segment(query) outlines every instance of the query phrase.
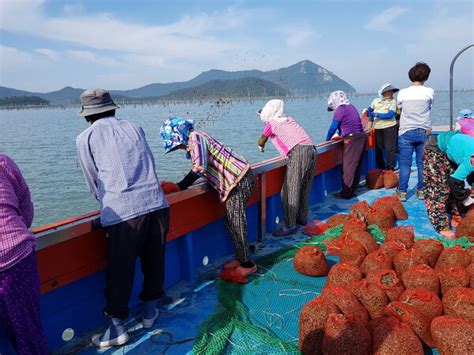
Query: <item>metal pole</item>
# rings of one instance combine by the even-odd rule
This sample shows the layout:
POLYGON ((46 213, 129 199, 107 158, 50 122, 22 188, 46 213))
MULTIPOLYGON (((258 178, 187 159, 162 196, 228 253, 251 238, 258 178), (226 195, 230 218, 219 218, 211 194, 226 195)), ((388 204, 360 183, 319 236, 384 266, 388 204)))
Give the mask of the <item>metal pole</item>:
POLYGON ((453 59, 450 66, 450 85, 449 90, 450 110, 450 130, 454 130, 453 113, 453 76, 454 66, 455 62, 460 55, 469 48, 474 47, 474 44, 471 44, 459 51, 453 59))

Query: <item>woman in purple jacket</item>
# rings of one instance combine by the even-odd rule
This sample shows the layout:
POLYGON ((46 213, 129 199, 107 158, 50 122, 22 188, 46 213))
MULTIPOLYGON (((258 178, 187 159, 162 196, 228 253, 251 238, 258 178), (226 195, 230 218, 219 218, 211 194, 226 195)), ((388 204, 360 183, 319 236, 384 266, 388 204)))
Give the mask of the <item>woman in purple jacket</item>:
POLYGON ((331 140, 336 131, 339 131, 344 143, 344 147, 342 173, 342 190, 339 197, 349 199, 355 196, 359 183, 364 151, 366 146, 367 136, 363 129, 360 117, 358 111, 349 101, 344 91, 335 91, 330 94, 328 101, 328 111, 334 111, 333 119, 326 138, 327 141, 331 140))
POLYGON ((0 153, 0 331, 6 334, 14 349, 20 354, 47 354, 47 346, 41 322, 39 302, 40 295, 39 282, 35 251, 35 236, 29 231, 33 218, 33 206, 28 187, 17 165, 7 156, 0 153))

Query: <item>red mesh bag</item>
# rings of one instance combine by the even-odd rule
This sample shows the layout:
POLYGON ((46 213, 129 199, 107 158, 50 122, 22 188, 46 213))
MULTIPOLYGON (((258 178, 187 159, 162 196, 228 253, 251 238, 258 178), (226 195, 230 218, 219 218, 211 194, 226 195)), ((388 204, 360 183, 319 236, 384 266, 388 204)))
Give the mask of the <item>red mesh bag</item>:
POLYGON ((406 220, 408 219, 408 215, 405 208, 404 208, 403 204, 397 196, 385 196, 379 198, 373 202, 371 206, 372 208, 387 207, 392 209, 397 220, 406 220))
POLYGON ((383 232, 385 232, 394 226, 394 214, 392 209, 385 207, 378 207, 376 208, 371 208, 367 216, 367 224, 370 225, 374 224, 378 226, 383 232))
POLYGON ((348 233, 344 235, 347 241, 347 239, 352 239, 356 240, 361 243, 366 251, 366 253, 370 253, 376 251, 379 247, 377 243, 374 238, 369 232, 353 230, 348 233))
POLYGON ((456 230, 456 237, 459 238, 465 236, 470 242, 474 242, 474 213, 468 213, 461 221, 458 226, 456 230))
POLYGON ((367 171, 366 179, 367 187, 370 189, 379 189, 383 187, 384 187, 384 185, 383 170, 375 169, 367 171))
POLYGON ((305 246, 300 249, 296 254, 294 258, 293 263, 295 270, 302 274, 309 276, 324 276, 328 274, 329 269, 323 252, 318 248, 314 246, 305 246))
POLYGON ((443 296, 442 303, 444 307, 444 314, 453 316, 461 318, 474 324, 474 289, 470 288, 460 287, 453 287, 448 290, 443 296))
POLYGON ((384 172, 383 177, 384 182, 384 186, 386 189, 390 189, 395 187, 398 186, 399 180, 398 176, 395 172, 388 170, 384 172))
POLYGON ((388 297, 391 302, 397 300, 404 290, 403 286, 396 275, 395 271, 391 270, 376 270, 367 274, 366 279, 368 283, 375 285, 384 291, 388 297))
POLYGON ((179 186, 175 183, 170 182, 166 181, 161 181, 160 184, 163 190, 164 194, 169 194, 177 192, 181 191, 180 190, 179 186))
POLYGON ((337 313, 342 313, 348 318, 350 318, 364 325, 368 324, 369 317, 368 313, 366 309, 358 300, 356 296, 349 291, 342 287, 333 285, 326 285, 323 289, 322 294, 327 300, 334 304, 341 310, 337 313))
POLYGON ((385 307, 384 313, 388 316, 392 316, 398 318, 402 322, 407 324, 423 342, 429 347, 433 347, 435 346, 430 330, 430 319, 425 316, 418 310, 414 307, 405 303, 398 301, 394 301, 385 307))
POLYGON ((474 324, 462 319, 450 316, 441 316, 434 319, 431 324, 431 332, 437 348, 440 354, 441 355, 474 354, 474 324))
POLYGON ((333 304, 326 301, 324 297, 319 296, 304 305, 300 313, 299 320, 299 350, 304 354, 322 354, 322 345, 325 327, 328 316, 333 313, 338 313, 337 307, 333 304))
POLYGON ((353 239, 347 239, 341 249, 339 257, 340 258, 340 262, 344 262, 352 264, 358 266, 360 266, 366 255, 365 249, 361 243, 353 239))
POLYGON ((439 256, 444 249, 443 245, 440 241, 432 239, 421 239, 414 242, 413 248, 422 252, 427 256, 428 262, 431 267, 434 267, 439 256))
POLYGON ((381 253, 387 256, 392 258, 401 251, 406 249, 405 245, 402 243, 398 241, 388 241, 390 242, 385 242, 380 246, 379 251, 381 253))
POLYGON ((470 246, 470 247, 466 249, 466 251, 469 255, 471 259, 471 263, 474 263, 474 246, 470 246))
POLYGON ((401 278, 404 286, 407 289, 422 287, 436 294, 439 294, 440 288, 440 284, 438 275, 436 271, 427 265, 421 264, 413 267, 404 272, 401 278))
POLYGON ((443 295, 447 292, 449 288, 454 287, 468 287, 470 280, 470 276, 467 270, 463 267, 459 265, 445 265, 436 270, 438 274, 440 281, 441 292, 443 295))
POLYGON ((328 355, 353 354, 366 354, 368 355, 372 353, 372 341, 370 333, 365 326, 340 314, 331 314, 328 318, 323 340, 323 354, 328 355))
POLYGON ((407 249, 411 248, 414 244, 414 235, 415 235, 413 226, 397 226, 399 227, 394 227, 387 230, 385 238, 385 242, 393 241, 397 241, 403 243, 407 249))
POLYGON ((380 318, 374 319, 369 323, 369 328, 371 328, 373 347, 373 354, 380 355, 391 355, 395 354, 400 355, 424 355, 423 347, 419 339, 408 325, 399 321, 396 317, 380 317, 380 318))
POLYGON ((367 280, 362 280, 358 281, 352 281, 347 284, 346 288, 352 293, 356 296, 359 301, 367 310, 369 314, 372 319, 382 316, 384 308, 389 302, 388 298, 383 290, 376 286, 367 282, 367 280))
POLYGON ((303 233, 307 235, 314 236, 320 235, 325 233, 329 226, 328 224, 319 220, 314 220, 310 222, 303 228, 303 233))
POLYGON ((361 264, 360 269, 365 276, 370 272, 375 270, 386 269, 392 269, 392 258, 382 253, 377 250, 377 251, 371 253, 366 256, 361 264))
POLYGON ((427 317, 430 321, 434 318, 443 314, 443 305, 437 294, 424 288, 415 288, 411 289, 406 289, 402 294, 399 299, 400 302, 407 304, 414 307, 427 317))
POLYGON ((352 217, 357 218, 364 221, 366 220, 367 213, 369 212, 370 208, 370 207, 366 201, 361 201, 354 203, 351 207, 349 211, 349 216, 352 217))
POLYGON ((333 238, 325 239, 322 243, 326 246, 326 250, 328 254, 333 255, 340 255, 340 252, 344 244, 344 238, 333 238))
POLYGON ((329 271, 327 279, 327 284, 338 285, 343 287, 350 282, 355 280, 357 281, 362 279, 363 277, 362 273, 358 267, 354 265, 347 263, 338 263, 333 266, 329 271))
POLYGON ((440 268, 441 266, 455 264, 460 265, 466 267, 471 263, 471 259, 469 254, 459 245, 454 246, 456 247, 447 248, 443 250, 439 256, 435 266, 436 269, 440 268))
POLYGON ((327 219, 326 223, 329 227, 330 228, 343 224, 347 221, 348 221, 349 217, 347 214, 337 214, 332 216, 327 219))
POLYGON ((470 284, 469 284, 471 288, 474 288, 474 263, 471 263, 466 269, 466 270, 470 276, 470 284))
POLYGON ((342 235, 344 235, 351 232, 352 231, 365 231, 367 230, 367 226, 365 222, 359 219, 351 217, 344 224, 344 226, 342 230, 342 235))
POLYGON ((401 278, 404 272, 413 267, 417 265, 424 264, 428 265, 428 260, 425 254, 418 250, 411 248, 411 249, 400 251, 393 259, 393 263, 394 269, 401 278))

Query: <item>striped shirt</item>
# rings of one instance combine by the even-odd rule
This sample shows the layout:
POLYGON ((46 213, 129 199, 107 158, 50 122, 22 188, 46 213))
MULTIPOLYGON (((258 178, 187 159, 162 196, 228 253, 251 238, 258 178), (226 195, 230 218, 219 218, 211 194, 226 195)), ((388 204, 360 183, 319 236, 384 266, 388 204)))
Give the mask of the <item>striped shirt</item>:
POLYGON ((228 195, 249 169, 250 165, 239 153, 224 145, 207 134, 201 131, 192 131, 189 136, 188 151, 192 160, 192 171, 205 178, 210 184, 219 194, 221 200, 225 201, 228 195))
POLYGON ((118 120, 114 117, 106 117, 96 121, 76 138, 76 144, 80 164, 90 191, 100 204, 102 226, 110 226, 169 206, 156 175, 154 157, 146 140, 144 130, 130 121, 118 120))
POLYGON ((6 270, 22 260, 34 251, 35 245, 35 237, 28 229, 31 225, 33 220, 34 210, 30 195, 29 189, 17 165, 7 156, 0 153, 0 272, 6 270))
POLYGON ((410 130, 420 129, 431 130, 432 124, 430 115, 434 94, 434 90, 431 88, 423 86, 411 86, 400 91, 397 96, 398 106, 402 110, 400 119, 399 136, 410 130))
POLYGON ((310 138, 303 128, 293 119, 290 116, 285 121, 279 122, 275 121, 267 122, 262 133, 263 137, 272 138, 272 142, 282 156, 287 157, 290 151, 297 145, 313 145, 313 144, 310 138))

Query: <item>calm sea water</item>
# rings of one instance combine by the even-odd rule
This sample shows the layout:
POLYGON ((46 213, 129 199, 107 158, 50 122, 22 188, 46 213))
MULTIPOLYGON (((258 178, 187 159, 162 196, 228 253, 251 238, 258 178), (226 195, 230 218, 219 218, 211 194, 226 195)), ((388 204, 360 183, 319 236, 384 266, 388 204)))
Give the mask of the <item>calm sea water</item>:
MULTIPOLYGON (((89 212, 98 208, 98 204, 89 194, 76 158, 75 137, 88 126, 84 119, 76 115, 77 107, 60 109, 0 110, 0 150, 14 159, 21 169, 30 188, 35 206, 34 226, 38 226, 89 212)), ((155 157, 157 173, 161 180, 177 181, 189 171, 191 165, 182 152, 173 152, 164 157, 159 128, 165 118, 176 116, 195 119, 197 128, 206 131, 229 146, 238 150, 252 163, 268 159, 278 154, 270 143, 264 154, 258 151, 256 142, 263 127, 255 112, 264 105, 264 101, 232 102, 224 104, 206 103, 159 105, 150 106, 142 105, 125 105, 117 111, 117 118, 136 122, 144 128, 147 138, 155 157)), ((286 102, 287 113, 296 119, 307 131, 315 143, 323 142, 332 116, 326 109, 326 98, 315 98, 307 100, 290 100, 286 102)), ((449 99, 447 93, 437 93, 432 115, 435 125, 447 125, 449 121, 449 99)), ((455 93, 455 113, 464 108, 474 109, 474 98, 472 93, 455 93)), ((360 110, 370 104, 372 96, 359 96, 351 99, 352 103, 360 110)))

